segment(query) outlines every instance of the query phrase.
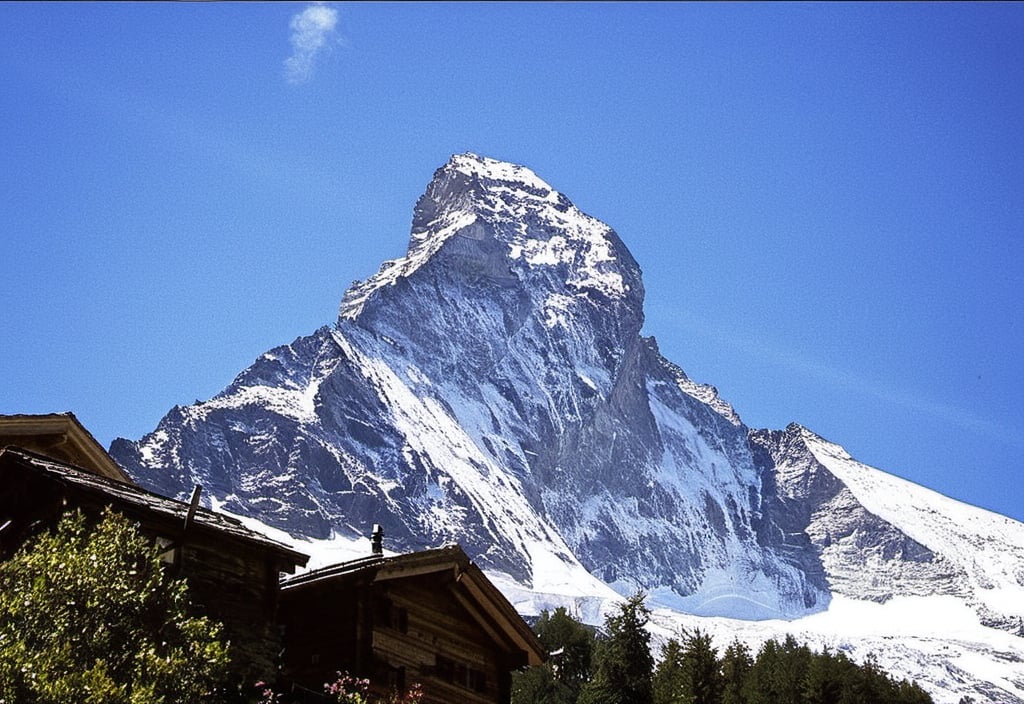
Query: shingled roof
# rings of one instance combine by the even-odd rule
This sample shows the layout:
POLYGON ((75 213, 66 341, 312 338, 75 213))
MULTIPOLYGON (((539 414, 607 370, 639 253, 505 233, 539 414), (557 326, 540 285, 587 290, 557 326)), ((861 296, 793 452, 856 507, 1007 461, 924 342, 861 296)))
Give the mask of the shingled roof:
MULTIPOLYGON (((74 495, 77 501, 99 506, 108 505, 130 517, 151 524, 166 525, 171 532, 181 529, 190 511, 190 505, 146 490, 138 486, 95 474, 90 471, 20 448, 8 447, 0 449, 0 481, 6 482, 12 472, 27 472, 63 491, 74 495)), ((293 573, 296 565, 306 565, 308 556, 248 528, 240 520, 197 506, 189 523, 189 531, 212 535, 275 554, 280 562, 282 571, 293 573)), ((0 514, 5 509, 0 504, 0 514)))
POLYGON ((462 595, 459 600, 479 625, 497 641, 512 645, 524 653, 530 666, 541 664, 546 658, 546 652, 531 629, 504 596, 458 545, 450 545, 439 548, 391 556, 373 555, 307 572, 284 579, 281 584, 283 594, 297 594, 309 587, 356 582, 378 583, 391 580, 433 574, 448 573, 461 588, 462 595))
POLYGON ((41 453, 46 456, 66 462, 103 476, 127 483, 132 481, 97 440, 78 420, 73 413, 0 415, 0 447, 13 446, 41 453))

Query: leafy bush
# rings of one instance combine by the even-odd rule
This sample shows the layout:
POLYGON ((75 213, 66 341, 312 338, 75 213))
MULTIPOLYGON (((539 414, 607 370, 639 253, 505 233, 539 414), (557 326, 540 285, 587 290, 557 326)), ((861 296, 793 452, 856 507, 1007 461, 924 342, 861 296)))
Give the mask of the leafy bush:
POLYGON ((125 517, 108 510, 94 527, 78 512, 66 515, 52 532, 38 537, 0 567, 0 704, 168 704, 221 701, 217 688, 228 671, 228 651, 217 622, 190 614, 186 583, 168 578, 161 565, 158 551, 125 517))

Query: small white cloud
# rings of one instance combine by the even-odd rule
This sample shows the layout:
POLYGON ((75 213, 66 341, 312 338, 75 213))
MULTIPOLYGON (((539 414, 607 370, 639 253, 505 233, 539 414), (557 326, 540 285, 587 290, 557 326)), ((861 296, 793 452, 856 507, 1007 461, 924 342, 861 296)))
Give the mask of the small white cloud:
POLYGON ((307 7, 291 18, 290 26, 292 31, 290 41, 293 49, 292 54, 284 61, 286 78, 290 83, 299 84, 307 82, 311 79, 317 54, 325 48, 334 34, 338 19, 338 12, 335 8, 317 3, 307 7))

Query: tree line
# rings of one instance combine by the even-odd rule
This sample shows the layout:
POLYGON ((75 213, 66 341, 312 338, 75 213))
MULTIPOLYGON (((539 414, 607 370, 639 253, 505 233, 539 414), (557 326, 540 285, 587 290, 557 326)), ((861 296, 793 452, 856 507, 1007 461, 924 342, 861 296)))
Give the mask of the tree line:
POLYGON ((539 639, 552 655, 547 664, 515 674, 512 704, 931 704, 931 696, 915 683, 896 679, 883 671, 873 659, 859 665, 837 650, 814 651, 789 635, 781 641, 767 640, 755 654, 748 646, 735 639, 720 655, 709 635, 695 628, 665 642, 656 661, 651 651, 650 634, 645 628, 650 616, 643 594, 636 594, 605 620, 602 636, 570 616, 564 608, 544 612, 533 627, 539 639))

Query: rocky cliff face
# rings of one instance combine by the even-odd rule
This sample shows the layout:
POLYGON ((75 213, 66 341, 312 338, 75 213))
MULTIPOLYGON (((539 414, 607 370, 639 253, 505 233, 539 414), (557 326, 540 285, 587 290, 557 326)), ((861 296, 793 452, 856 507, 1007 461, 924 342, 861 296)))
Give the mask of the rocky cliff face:
POLYGON ((439 169, 416 206, 408 252, 345 293, 337 323, 262 356, 215 399, 171 412, 154 432, 137 443, 118 441, 111 450, 135 475, 157 490, 181 495, 197 482, 228 509, 294 532, 323 538, 332 531, 363 531, 372 521, 387 525, 393 544, 411 549, 457 539, 485 565, 529 584, 542 553, 575 562, 624 592, 642 587, 692 611, 753 616, 797 615, 827 604, 828 587, 806 544, 794 544, 764 510, 761 475, 742 423, 730 407, 661 356, 653 339, 641 337, 644 291, 639 267, 613 230, 583 213, 526 168, 462 154, 439 169))
POLYGON ((857 498, 850 488, 820 462, 808 446, 806 429, 793 425, 783 431, 755 431, 750 434, 752 444, 760 450, 759 459, 765 475, 773 480, 773 514, 789 534, 799 535, 809 543, 834 592, 877 601, 885 601, 897 595, 952 594, 963 596, 963 572, 948 559, 916 541, 893 524, 870 512, 857 498))
POLYGON ((144 486, 183 497, 199 482, 218 505, 302 536, 364 535, 372 523, 384 524, 394 549, 417 549, 457 540, 481 566, 530 587, 556 564, 581 567, 623 594, 642 587, 659 603, 693 614, 755 619, 796 617, 826 609, 834 593, 883 602, 899 594, 946 594, 968 599, 994 624, 1018 629, 1020 616, 1007 599, 983 598, 979 592, 1022 587, 1024 572, 1000 557, 1000 569, 972 565, 963 545, 992 539, 1024 559, 1024 526, 1014 523, 950 546, 955 526, 945 523, 938 540, 920 520, 908 527, 898 508, 878 500, 876 488, 896 479, 858 464, 798 425, 780 431, 750 430, 712 387, 698 384, 660 354, 655 339, 641 337, 644 292, 640 269, 618 236, 525 168, 468 154, 455 156, 439 170, 416 205, 408 253, 347 290, 336 323, 265 354, 212 400, 173 410, 140 441, 116 440, 110 451, 144 486))

